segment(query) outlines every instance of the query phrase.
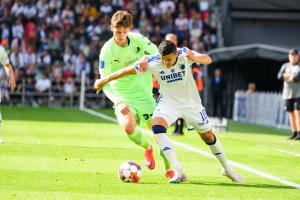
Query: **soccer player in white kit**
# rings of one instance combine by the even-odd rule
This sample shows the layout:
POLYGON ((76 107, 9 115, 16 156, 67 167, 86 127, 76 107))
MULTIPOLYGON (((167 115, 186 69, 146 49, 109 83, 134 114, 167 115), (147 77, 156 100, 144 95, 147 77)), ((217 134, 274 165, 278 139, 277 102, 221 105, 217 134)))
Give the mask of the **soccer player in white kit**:
POLYGON ((186 181, 186 177, 178 160, 177 159, 173 146, 166 133, 167 128, 178 118, 184 118, 198 133, 202 139, 210 148, 212 152, 222 165, 222 173, 233 181, 235 182, 244 183, 242 177, 229 167, 224 151, 219 141, 213 133, 209 121, 208 117, 202 104, 192 75, 191 69, 192 63, 203 64, 211 64, 211 58, 206 54, 200 54, 187 48, 177 49, 175 45, 171 41, 165 40, 159 46, 159 55, 148 57, 148 67, 143 69, 137 64, 132 67, 128 67, 118 71, 102 79, 102 85, 126 75, 135 74, 148 70, 152 71, 159 83, 160 87, 159 91, 161 96, 158 99, 157 106, 153 115, 152 128, 158 145, 172 165, 175 175, 169 182, 172 183, 178 183, 186 181))
MULTIPOLYGON (((1 44, 0 47, 0 66, 4 66, 6 74, 10 77, 9 78, 8 86, 9 86, 11 90, 14 90, 16 86, 15 78, 11 64, 10 64, 8 56, 3 46, 1 44)), ((2 123, 1 109, 0 111, 0 132, 1 130, 1 121, 2 123)), ((2 139, 0 134, 0 144, 5 142, 4 141, 3 138, 2 139)), ((1 101, 1 88, 0 90, 0 103, 1 101)))

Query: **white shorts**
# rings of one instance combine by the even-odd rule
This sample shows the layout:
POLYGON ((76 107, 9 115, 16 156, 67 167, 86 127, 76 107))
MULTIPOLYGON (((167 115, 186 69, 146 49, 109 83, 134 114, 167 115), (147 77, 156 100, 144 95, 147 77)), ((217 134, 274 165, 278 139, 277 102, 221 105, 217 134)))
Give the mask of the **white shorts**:
POLYGON ((204 133, 209 131, 211 128, 208 117, 203 106, 202 105, 198 105, 193 108, 187 109, 181 108, 175 108, 165 104, 165 103, 160 102, 157 106, 153 115, 153 118, 158 117, 165 119, 169 126, 175 122, 178 118, 182 118, 186 120, 189 125, 193 126, 196 131, 200 133, 204 133))

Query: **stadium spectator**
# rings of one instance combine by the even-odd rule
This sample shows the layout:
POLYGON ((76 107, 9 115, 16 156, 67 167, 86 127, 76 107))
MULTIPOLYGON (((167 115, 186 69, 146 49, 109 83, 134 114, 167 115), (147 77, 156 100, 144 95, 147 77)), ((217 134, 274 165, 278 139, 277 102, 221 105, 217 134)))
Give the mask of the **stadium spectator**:
POLYGON ((252 82, 248 83, 248 84, 246 92, 247 94, 251 94, 256 91, 256 84, 253 82, 252 82))
POLYGON ((112 0, 112 4, 111 2, 113 9, 114 12, 118 10, 121 10, 123 8, 124 4, 124 0, 112 0))
POLYGON ((10 28, 8 24, 4 22, 5 23, 1 23, 1 35, 2 33, 1 40, 4 41, 8 41, 10 37, 10 28))
POLYGON ((24 53, 21 52, 19 48, 18 48, 11 50, 10 59, 11 63, 16 69, 20 69, 25 68, 25 57, 24 53))
POLYGON ((22 14, 23 16, 24 8, 24 3, 20 0, 16 0, 11 9, 11 12, 12 16, 16 18, 21 16, 22 14))
POLYGON ((182 40, 182 39, 187 37, 188 33, 188 20, 185 13, 179 13, 178 19, 177 17, 175 20, 175 26, 177 30, 176 33, 179 39, 182 40))
POLYGON ((175 5, 173 1, 169 0, 162 0, 159 5, 159 7, 161 10, 163 14, 164 14, 169 11, 172 13, 175 11, 175 5))
POLYGON ((29 77, 26 78, 26 83, 25 88, 26 98, 25 100, 27 105, 30 105, 35 106, 36 104, 35 99, 34 101, 34 97, 33 95, 35 90, 34 85, 33 78, 29 77))
POLYGON ((37 15, 38 19, 37 23, 40 25, 43 21, 46 16, 46 15, 48 11, 49 6, 46 1, 47 0, 39 0, 37 3, 37 10, 38 14, 37 15))
POLYGON ((104 14, 104 15, 108 15, 112 14, 113 10, 112 6, 111 5, 110 0, 103 0, 102 3, 103 3, 100 7, 100 12, 104 14))
POLYGON ((226 83, 222 75, 222 73, 221 69, 218 68, 214 70, 214 75, 212 79, 212 83, 211 88, 212 88, 213 104, 213 117, 223 118, 225 116, 224 109, 224 98, 223 94, 226 88, 226 83))
POLYGON ((289 62, 282 65, 281 69, 280 70, 277 75, 278 79, 283 80, 284 82, 283 90, 282 94, 282 98, 285 102, 285 108, 289 115, 290 122, 292 134, 290 138, 288 139, 295 140, 300 140, 300 71, 299 58, 299 54, 298 50, 294 49, 293 49, 289 52, 288 59, 289 57, 289 62))
POLYGON ((23 13, 25 18, 28 20, 35 20, 36 14, 37 16, 37 9, 35 4, 35 0, 31 0, 26 4, 25 4, 23 13))
POLYGON ((24 30, 21 17, 19 17, 17 21, 17 23, 12 26, 12 34, 13 38, 15 38, 22 39, 24 36, 24 30))
POLYGON ((36 83, 35 86, 36 90, 41 93, 43 93, 48 92, 49 88, 50 90, 51 84, 49 77, 48 79, 48 74, 44 72, 42 76, 42 78, 39 78, 36 83))
POLYGON ((201 70, 200 66, 195 63, 193 63, 192 68, 193 77, 195 81, 198 92, 201 99, 202 101, 203 97, 203 72, 201 70))

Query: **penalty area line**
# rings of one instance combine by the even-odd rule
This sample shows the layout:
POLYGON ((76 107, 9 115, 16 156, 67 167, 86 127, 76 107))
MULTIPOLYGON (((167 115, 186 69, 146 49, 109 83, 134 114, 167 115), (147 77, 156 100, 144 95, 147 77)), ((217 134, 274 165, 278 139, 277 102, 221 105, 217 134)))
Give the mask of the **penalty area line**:
MULTIPOLYGON (((270 180, 272 180, 297 189, 300 189, 300 184, 295 183, 284 179, 259 170, 257 170, 248 166, 234 161, 229 160, 227 161, 231 164, 230 165, 243 170, 270 180)), ((193 152, 201 155, 204 156, 216 159, 212 154, 202 150, 198 149, 186 144, 179 142, 171 140, 173 144, 180 147, 193 152)), ((110 121, 117 123, 118 122, 116 118, 111 117, 105 114, 91 110, 92 109, 83 108, 79 110, 101 118, 110 121)), ((139 128, 143 133, 147 134, 151 134, 153 133, 149 130, 141 128, 139 128)))

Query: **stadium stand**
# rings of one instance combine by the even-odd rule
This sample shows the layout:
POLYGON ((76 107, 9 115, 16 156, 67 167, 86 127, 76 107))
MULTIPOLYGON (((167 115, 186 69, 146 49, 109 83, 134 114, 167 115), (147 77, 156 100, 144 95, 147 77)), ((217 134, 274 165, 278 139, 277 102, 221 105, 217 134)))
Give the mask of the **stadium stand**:
POLYGON ((1 41, 9 53, 10 59, 15 71, 17 84, 17 90, 10 94, 12 104, 41 105, 39 104, 62 106, 66 105, 73 106, 78 105, 81 71, 84 70, 87 75, 86 84, 87 106, 101 106, 107 106, 108 102, 95 96, 91 84, 98 75, 98 55, 102 45, 112 36, 109 25, 111 16, 118 9, 127 9, 133 14, 135 27, 133 31, 143 34, 156 44, 160 44, 166 33, 173 32, 177 34, 180 46, 187 46, 200 52, 207 51, 218 46, 218 21, 216 17, 216 1, 212 0, 173 1, 167 0, 160 1, 150 0, 139 1, 135 0, 73 0, 35 0, 21 1, 3 0, 0 9, 1 33, 0 31, 1 41), (70 103, 63 103, 63 99, 70 103))

